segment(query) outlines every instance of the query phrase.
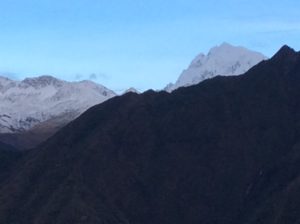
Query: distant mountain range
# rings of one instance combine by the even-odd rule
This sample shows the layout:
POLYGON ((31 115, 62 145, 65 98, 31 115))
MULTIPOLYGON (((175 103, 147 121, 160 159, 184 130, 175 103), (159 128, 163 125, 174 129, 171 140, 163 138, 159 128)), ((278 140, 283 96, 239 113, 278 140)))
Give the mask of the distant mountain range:
POLYGON ((17 157, 0 153, 5 159, 5 167, 0 167, 0 223, 30 224, 34 223, 53 224, 75 223, 132 224, 266 224, 298 224, 300 219, 300 57, 299 53, 285 45, 269 60, 262 61, 243 75, 227 77, 219 76, 190 87, 177 89, 171 93, 149 91, 139 94, 131 92, 111 99, 88 110, 35 149, 17 157))
MULTIPOLYGON (((16 81, 0 76, 0 141, 4 142, 20 149, 25 149, 34 147, 49 137, 66 124, 73 120, 90 107, 103 102, 117 95, 116 93, 101 85, 90 81, 70 82, 60 80, 51 76, 42 76, 34 78, 27 78, 22 81, 16 81)), ((220 75, 237 75, 245 72, 254 65, 267 58, 259 53, 248 50, 242 47, 236 47, 224 42, 222 45, 212 48, 207 55, 201 54, 194 59, 188 69, 183 72, 175 84, 168 85, 165 90, 169 92, 181 87, 197 84, 202 81, 220 75)), ((135 88, 130 88, 123 93, 133 92, 138 93, 135 88)))
POLYGON ((22 81, 14 81, 0 76, 0 133, 15 133, 27 130, 42 122, 67 114, 65 117, 69 121, 74 118, 93 105, 100 103, 116 95, 114 92, 101 85, 89 81, 75 82, 69 82, 57 79, 50 76, 43 76, 35 78, 27 78, 22 81))
POLYGON ((267 57, 260 53, 249 50, 243 47, 239 47, 231 45, 227 43, 224 43, 219 46, 214 47, 209 51, 207 55, 201 53, 193 60, 188 68, 182 72, 175 84, 170 83, 165 89, 166 91, 170 92, 180 87, 184 87, 197 84, 202 81, 220 75, 226 76, 239 75, 244 73, 252 67, 263 60, 267 59, 267 57))
POLYGON ((41 134, 46 133, 45 137, 53 133, 61 127, 77 117, 83 112, 92 106, 100 103, 116 95, 114 92, 99 84, 94 83, 90 81, 72 82, 63 81, 50 76, 41 76, 36 78, 27 78, 22 81, 15 81, 4 77, 0 77, 0 131, 0 139, 7 141, 12 144, 24 144, 24 140, 33 141, 32 137, 26 135, 25 139, 20 139, 24 133, 30 130, 31 136, 38 135, 38 139, 41 134))

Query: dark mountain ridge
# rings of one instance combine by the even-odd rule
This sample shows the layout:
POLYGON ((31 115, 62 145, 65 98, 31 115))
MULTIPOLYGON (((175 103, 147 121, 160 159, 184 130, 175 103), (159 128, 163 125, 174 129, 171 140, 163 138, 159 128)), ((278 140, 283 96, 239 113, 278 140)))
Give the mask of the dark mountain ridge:
POLYGON ((295 224, 300 222, 300 70, 300 53, 284 45, 274 57, 255 66, 242 76, 226 77, 217 77, 187 88, 181 88, 171 93, 149 91, 143 94, 128 93, 120 97, 116 97, 90 109, 41 145, 23 157, 0 188, 0 223, 106 223, 117 223, 148 224, 159 223, 252 224, 256 223, 273 224, 284 223, 295 224))

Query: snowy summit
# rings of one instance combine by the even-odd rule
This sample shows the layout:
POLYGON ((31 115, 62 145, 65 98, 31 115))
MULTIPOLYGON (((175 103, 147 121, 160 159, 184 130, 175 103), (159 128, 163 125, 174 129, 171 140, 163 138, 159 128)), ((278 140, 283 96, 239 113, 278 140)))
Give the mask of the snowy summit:
POLYGON ((165 89, 166 91, 170 92, 180 87, 188 86, 197 84, 202 81, 219 75, 227 76, 234 75, 239 75, 244 73, 252 67, 266 58, 263 54, 253 51, 247 49, 243 47, 235 46, 231 45, 227 43, 224 43, 219 46, 213 47, 207 55, 201 53, 193 60, 188 68, 182 72, 175 84, 169 83, 165 89))

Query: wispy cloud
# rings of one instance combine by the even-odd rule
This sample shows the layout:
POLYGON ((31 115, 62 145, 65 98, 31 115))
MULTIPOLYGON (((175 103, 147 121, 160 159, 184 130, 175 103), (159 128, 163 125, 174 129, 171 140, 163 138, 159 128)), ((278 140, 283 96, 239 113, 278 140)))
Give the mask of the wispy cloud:
POLYGON ((74 78, 76 81, 83 79, 85 77, 81 74, 76 74, 74 78))
POLYGON ((89 80, 95 80, 93 81, 100 80, 107 80, 111 78, 106 74, 104 73, 93 73, 89 75, 89 80))
POLYGON ((104 73, 99 73, 83 74, 79 73, 74 75, 74 79, 78 81, 79 80, 83 80, 100 81, 109 80, 111 77, 108 75, 104 73))

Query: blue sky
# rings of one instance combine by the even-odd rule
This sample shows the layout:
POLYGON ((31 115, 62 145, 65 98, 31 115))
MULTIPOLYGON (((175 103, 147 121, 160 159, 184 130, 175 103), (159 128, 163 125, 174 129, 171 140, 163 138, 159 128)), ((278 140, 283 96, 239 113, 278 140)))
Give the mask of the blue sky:
POLYGON ((240 45, 263 53, 269 57, 276 52, 281 45, 286 44, 300 51, 300 1, 292 0, 281 1, 277 0, 254 0, 250 1, 242 0, 211 0, 207 1, 195 0, 153 0, 149 1, 133 0, 111 1, 80 0, 0 0, 0 73, 13 78, 20 79, 30 76, 35 76, 48 74, 62 79, 71 80, 91 79, 102 84, 116 91, 121 91, 132 86, 142 90, 150 88, 157 89, 163 88, 168 82, 175 81, 181 72, 199 52, 206 53, 210 48, 225 41, 235 45, 240 45))

